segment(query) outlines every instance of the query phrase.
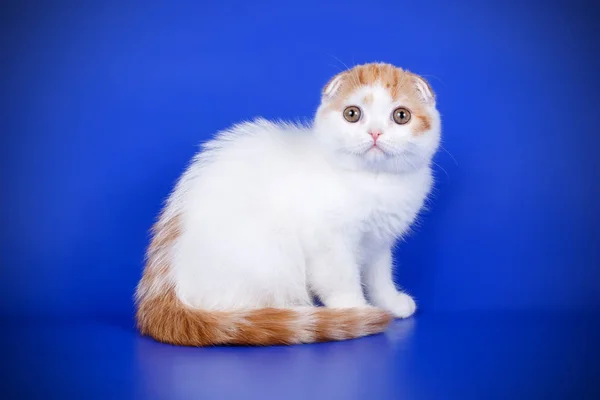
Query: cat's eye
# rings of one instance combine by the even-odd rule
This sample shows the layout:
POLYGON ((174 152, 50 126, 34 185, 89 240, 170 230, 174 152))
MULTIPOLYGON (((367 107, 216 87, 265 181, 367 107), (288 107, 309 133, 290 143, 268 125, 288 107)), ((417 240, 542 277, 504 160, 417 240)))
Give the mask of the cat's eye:
POLYGON ((409 122, 411 118, 411 114, 409 110, 408 109, 403 107, 398 107, 400 108, 396 108, 393 112, 392 117, 395 123, 401 125, 405 124, 409 122))
POLYGON ((359 107, 355 106, 349 106, 344 109, 343 114, 344 118, 349 122, 354 123, 359 121, 361 117, 361 111, 359 107))

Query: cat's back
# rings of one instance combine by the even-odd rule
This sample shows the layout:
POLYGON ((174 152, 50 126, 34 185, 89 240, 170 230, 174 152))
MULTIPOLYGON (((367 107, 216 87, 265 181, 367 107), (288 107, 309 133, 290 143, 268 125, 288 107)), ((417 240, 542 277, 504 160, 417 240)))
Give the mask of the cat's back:
POLYGON ((286 122, 273 122, 262 119, 235 125, 231 128, 217 133, 214 138, 204 144, 188 169, 179 186, 186 204, 192 206, 196 204, 206 206, 204 203, 214 200, 222 205, 252 207, 256 210, 263 207, 279 207, 285 203, 289 206, 290 199, 300 196, 307 191, 308 187, 318 185, 314 178, 309 182, 309 176, 316 176, 310 171, 319 171, 319 176, 324 177, 323 163, 316 153, 314 139, 311 134, 310 127, 286 122))
POLYGON ((262 119, 254 120, 234 125, 230 128, 216 133, 214 138, 203 144, 201 151, 196 158, 196 164, 201 167, 208 167, 217 163, 222 168, 224 163, 232 165, 238 165, 242 164, 246 167, 267 165, 275 161, 286 159, 298 152, 302 146, 305 146, 310 135, 310 128, 302 125, 285 122, 275 122, 262 119))
POLYGON ((197 183, 208 183, 215 180, 222 182, 243 181, 257 185, 277 178, 277 175, 288 173, 294 168, 309 142, 310 129, 301 125, 282 122, 273 122, 262 119, 238 124, 217 133, 214 138, 204 143, 189 168, 197 183))

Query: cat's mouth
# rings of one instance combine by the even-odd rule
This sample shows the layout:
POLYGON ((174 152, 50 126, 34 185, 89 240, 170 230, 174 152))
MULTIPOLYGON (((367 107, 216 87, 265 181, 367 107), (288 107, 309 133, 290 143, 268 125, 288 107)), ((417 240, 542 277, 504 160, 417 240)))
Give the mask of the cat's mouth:
POLYGON ((365 154, 372 154, 389 155, 389 154, 384 147, 379 143, 372 143, 370 147, 365 151, 365 154))
POLYGON ((390 149, 387 149, 385 145, 381 143, 375 143, 372 142, 368 143, 363 143, 359 146, 353 149, 348 149, 344 151, 355 156, 362 157, 374 157, 379 158, 384 157, 388 157, 393 155, 393 151, 390 151, 390 149))

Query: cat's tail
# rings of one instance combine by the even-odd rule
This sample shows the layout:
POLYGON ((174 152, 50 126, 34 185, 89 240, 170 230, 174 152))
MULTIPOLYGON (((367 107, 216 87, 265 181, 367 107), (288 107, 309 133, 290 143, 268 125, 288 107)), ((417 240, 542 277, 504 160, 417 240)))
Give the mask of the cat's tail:
POLYGON ((387 311, 372 307, 339 309, 312 307, 285 309, 272 308, 256 309, 244 311, 213 311, 192 309, 183 304, 175 294, 173 289, 162 295, 142 301, 139 305, 137 315, 138 327, 141 333, 153 337, 156 341, 185 346, 240 345, 262 346, 273 345, 282 345, 345 340, 383 332, 393 318, 387 311))

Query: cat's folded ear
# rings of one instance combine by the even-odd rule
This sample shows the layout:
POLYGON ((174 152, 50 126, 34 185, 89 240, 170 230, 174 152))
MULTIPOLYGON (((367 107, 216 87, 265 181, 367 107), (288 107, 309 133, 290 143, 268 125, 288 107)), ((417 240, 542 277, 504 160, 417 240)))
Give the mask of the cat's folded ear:
POLYGON ((347 71, 338 74, 331 79, 325 86, 322 91, 323 100, 328 101, 333 99, 339 91, 342 85, 347 77, 347 71))
POLYGON ((411 74, 415 86, 419 95, 419 98, 425 103, 429 105, 435 105, 436 101, 436 96, 429 83, 422 77, 415 74, 411 74))

